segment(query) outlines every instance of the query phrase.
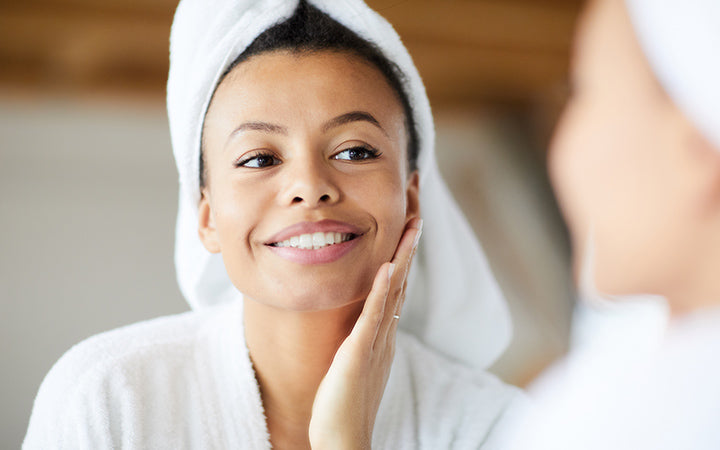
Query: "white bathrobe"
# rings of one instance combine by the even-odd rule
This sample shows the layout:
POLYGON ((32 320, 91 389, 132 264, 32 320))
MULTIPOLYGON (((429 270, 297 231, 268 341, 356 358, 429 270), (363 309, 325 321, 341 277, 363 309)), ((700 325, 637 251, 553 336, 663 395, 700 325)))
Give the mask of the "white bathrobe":
MULTIPOLYGON (((235 302, 214 307, 139 323, 95 336, 74 347, 59 360, 45 379, 36 399, 24 449, 226 449, 269 449, 270 445, 259 390, 249 358, 242 326, 242 302, 235 302)), ((373 449, 467 449, 492 448, 493 428, 508 407, 520 398, 518 390, 503 384, 492 375, 468 369, 425 348, 413 336, 399 331, 394 363, 377 417, 373 438, 373 449)))
POLYGON ((720 450, 720 309, 699 311, 691 315, 668 322, 655 314, 639 316, 636 311, 625 314, 621 305, 615 313, 621 317, 609 318, 593 341, 580 347, 536 382, 531 390, 534 408, 526 411, 516 423, 505 432, 511 445, 505 446, 509 450, 681 450, 720 450))

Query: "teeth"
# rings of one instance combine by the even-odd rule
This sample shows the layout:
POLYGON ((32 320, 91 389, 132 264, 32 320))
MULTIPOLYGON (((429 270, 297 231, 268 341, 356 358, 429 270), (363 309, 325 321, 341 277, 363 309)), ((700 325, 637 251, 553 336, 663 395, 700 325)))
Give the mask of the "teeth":
POLYGON ((325 234, 321 232, 317 232, 312 235, 312 240, 313 248, 316 249, 325 246, 325 234))
POLYGON ((277 247, 287 247, 305 249, 318 249, 326 246, 340 243, 349 240, 352 235, 348 233, 331 232, 325 233, 321 232, 317 232, 312 234, 305 234, 297 236, 294 236, 284 241, 278 242, 274 244, 277 247))
POLYGON ((312 235, 309 234, 299 235, 299 243, 298 247, 302 249, 311 249, 313 246, 313 239, 312 235))

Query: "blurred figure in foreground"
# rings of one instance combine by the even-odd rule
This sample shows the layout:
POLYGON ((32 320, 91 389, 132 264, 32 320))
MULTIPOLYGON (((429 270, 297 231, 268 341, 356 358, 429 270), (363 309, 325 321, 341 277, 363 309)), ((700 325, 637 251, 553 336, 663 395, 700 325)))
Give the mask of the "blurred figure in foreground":
POLYGON ((720 299, 720 3, 715 0, 593 0, 586 7, 576 39, 572 73, 574 91, 556 131, 550 157, 551 178, 572 236, 576 276, 582 297, 617 320, 595 342, 578 348, 535 383, 537 406, 513 431, 516 449, 720 449, 720 299), (659 298, 640 303, 628 296, 651 293, 659 298))

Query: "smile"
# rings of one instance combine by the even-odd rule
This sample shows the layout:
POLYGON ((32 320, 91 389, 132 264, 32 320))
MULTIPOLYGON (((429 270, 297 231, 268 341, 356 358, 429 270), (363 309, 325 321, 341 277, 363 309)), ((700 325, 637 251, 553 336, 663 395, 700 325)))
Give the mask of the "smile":
POLYGON ((348 241, 353 239, 357 236, 352 233, 328 232, 318 232, 310 234, 302 234, 297 236, 293 236, 285 240, 271 244, 273 247, 286 247, 309 250, 312 249, 318 249, 348 241))
POLYGON ((340 259, 362 243, 363 237, 367 231, 353 224, 334 220, 325 219, 315 222, 299 222, 280 231, 265 241, 265 247, 277 256, 288 261, 304 265, 324 264, 333 262, 340 259))

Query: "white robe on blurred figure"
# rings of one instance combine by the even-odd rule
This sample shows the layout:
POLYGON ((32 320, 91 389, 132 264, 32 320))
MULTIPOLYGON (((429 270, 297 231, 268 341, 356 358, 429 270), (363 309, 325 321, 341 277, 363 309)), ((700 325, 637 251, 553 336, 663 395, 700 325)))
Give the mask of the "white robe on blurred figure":
POLYGON ((545 373, 530 389, 535 409, 525 413, 523 420, 508 429, 512 450, 562 450, 566 449, 659 450, 681 449, 716 450, 720 448, 720 309, 702 311, 669 321, 662 300, 635 301, 630 300, 596 312, 588 305, 579 306, 576 328, 585 330, 586 334, 567 358, 545 373))

